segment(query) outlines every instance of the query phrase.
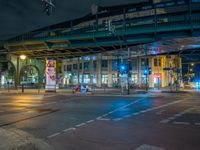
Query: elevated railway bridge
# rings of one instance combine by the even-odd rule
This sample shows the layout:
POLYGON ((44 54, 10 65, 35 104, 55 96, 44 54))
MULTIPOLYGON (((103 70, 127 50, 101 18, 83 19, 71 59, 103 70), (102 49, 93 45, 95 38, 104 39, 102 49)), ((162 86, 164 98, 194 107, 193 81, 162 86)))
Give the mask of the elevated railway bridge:
MULTIPOLYGON (((77 57, 86 56, 98 53, 114 52, 114 54, 120 55, 120 52, 126 52, 127 48, 131 48, 130 54, 138 54, 142 55, 146 54, 150 55, 166 53, 168 54, 173 53, 184 55, 185 51, 187 53, 198 54, 200 51, 200 1, 196 0, 173 0, 165 2, 158 2, 156 3, 151 1, 128 5, 104 7, 98 7, 97 11, 89 14, 84 17, 49 26, 26 33, 10 39, 4 42, 4 50, 7 54, 7 58, 12 62, 16 69, 17 77, 19 79, 20 70, 25 65, 36 65, 37 68, 45 67, 44 62, 45 58, 62 59, 77 57), (18 59, 21 54, 25 55, 30 59, 21 65, 18 59)), ((44 71, 40 73, 41 78, 44 71)))

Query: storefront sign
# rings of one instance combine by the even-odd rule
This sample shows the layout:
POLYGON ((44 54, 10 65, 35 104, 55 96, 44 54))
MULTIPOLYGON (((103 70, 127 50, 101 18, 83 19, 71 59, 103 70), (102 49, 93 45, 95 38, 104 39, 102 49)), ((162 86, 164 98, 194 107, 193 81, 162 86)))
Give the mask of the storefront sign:
POLYGON ((154 73, 154 78, 161 78, 162 77, 161 73, 154 73))
POLYGON ((47 61, 46 59, 46 88, 45 88, 47 92, 56 92, 56 61, 52 59, 48 59, 47 61))

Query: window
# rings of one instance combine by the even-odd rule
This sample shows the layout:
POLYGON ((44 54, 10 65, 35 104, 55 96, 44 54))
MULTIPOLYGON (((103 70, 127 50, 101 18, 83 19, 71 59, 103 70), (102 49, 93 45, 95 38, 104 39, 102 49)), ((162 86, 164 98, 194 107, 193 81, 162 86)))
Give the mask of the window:
POLYGON ((135 71, 137 70, 137 59, 133 59, 131 60, 132 66, 132 70, 135 71))
POLYGON ((108 60, 102 60, 102 68, 107 68, 108 66, 108 60))
POLYGON ((141 68, 143 69, 147 67, 148 65, 149 67, 149 63, 148 59, 144 58, 142 58, 141 61, 141 68))
POLYGON ((79 69, 82 70, 82 63, 79 64, 79 69))
POLYGON ((84 62, 84 70, 89 70, 90 69, 90 65, 89 62, 84 62))
POLYGON ((64 65, 64 71, 67 71, 67 65, 64 65))
POLYGON ((73 70, 77 70, 78 69, 78 65, 77 64, 73 64, 73 70))
POLYGON ((161 65, 161 58, 154 58, 154 66, 156 67, 160 67, 161 65))
POLYGON ((97 61, 93 61, 93 67, 95 71, 97 67, 97 61))
POLYGON ((118 61, 119 60, 115 59, 113 60, 112 61, 112 70, 117 70, 118 68, 118 61))
POLYGON ((67 71, 72 71, 72 65, 67 65, 67 71))

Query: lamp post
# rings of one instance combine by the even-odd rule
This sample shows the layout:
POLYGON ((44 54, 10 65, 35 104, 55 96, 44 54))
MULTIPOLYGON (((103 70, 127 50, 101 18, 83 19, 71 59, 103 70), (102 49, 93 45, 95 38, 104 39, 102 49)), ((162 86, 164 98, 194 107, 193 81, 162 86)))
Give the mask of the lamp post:
MULTIPOLYGON (((17 70, 18 74, 17 72, 18 75, 18 81, 20 81, 19 77, 20 78, 19 65, 19 59, 21 60, 23 61, 26 60, 27 56, 22 54, 23 55, 21 55, 18 57, 20 58, 16 60, 18 61, 17 64, 17 68, 18 72, 17 70)), ((24 85, 22 81, 22 93, 24 93, 24 85)), ((19 82, 18 83, 19 85, 19 82)))

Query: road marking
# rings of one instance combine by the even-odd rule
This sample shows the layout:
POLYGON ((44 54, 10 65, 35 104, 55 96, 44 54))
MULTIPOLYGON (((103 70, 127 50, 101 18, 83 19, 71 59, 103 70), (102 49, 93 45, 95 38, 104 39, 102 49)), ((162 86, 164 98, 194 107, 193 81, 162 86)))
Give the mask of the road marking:
POLYGON ((105 117, 109 114, 105 114, 103 115, 101 116, 104 117, 105 117))
POLYGON ((180 122, 174 121, 173 124, 184 125, 190 125, 190 123, 188 122, 180 122))
POLYGON ((102 118, 101 116, 99 117, 97 117, 96 120, 98 120, 102 118))
POLYGON ((76 127, 80 127, 85 125, 87 123, 83 123, 76 125, 76 127))
POLYGON ((200 126, 200 123, 195 123, 195 125, 200 126))
POLYGON ((123 119, 124 118, 117 118, 112 120, 116 121, 119 121, 123 119))
POLYGON ((52 138, 56 136, 60 135, 60 132, 53 134, 49 136, 48 137, 48 138, 52 138))
POLYGON ((180 114, 175 114, 175 117, 179 117, 184 114, 178 113, 180 114))
POLYGON ((130 115, 127 115, 123 117, 128 118, 132 116, 130 115))
POLYGON ((106 121, 110 121, 110 119, 106 118, 100 118, 97 120, 106 121))
POLYGON ((76 130, 76 128, 70 128, 63 130, 65 132, 72 131, 76 130))
POLYGON ((132 114, 134 115, 138 115, 140 113, 137 112, 135 113, 132 114))
POLYGON ((161 123, 167 123, 183 115, 188 112, 192 111, 192 110, 196 108, 191 107, 193 108, 189 108, 179 113, 174 115, 174 116, 167 118, 169 119, 165 119, 161 121, 159 122, 161 123))
POLYGON ((164 150, 164 148, 159 147, 145 144, 142 145, 135 149, 136 150, 164 150))
POLYGON ((170 117, 167 119, 172 120, 173 120, 177 117, 170 117))
POLYGON ((87 123, 91 123, 95 121, 94 120, 91 120, 87 121, 87 123))
POLYGON ((141 111, 139 112, 141 113, 145 113, 147 111, 143 110, 141 111))
POLYGON ((167 110, 162 110, 157 112, 156 111, 156 115, 160 115, 167 110))
POLYGON ((167 119, 163 119, 165 120, 160 121, 160 123, 167 123, 171 120, 167 119))

